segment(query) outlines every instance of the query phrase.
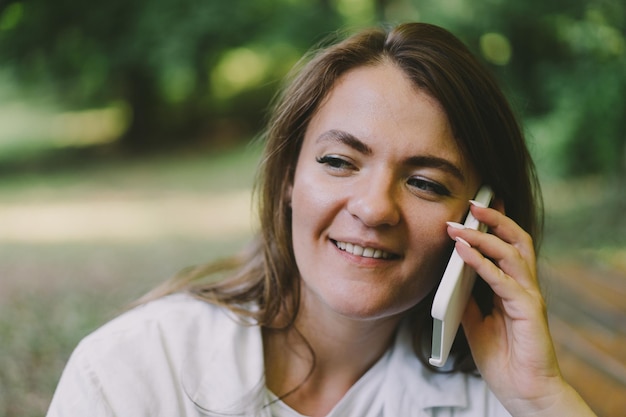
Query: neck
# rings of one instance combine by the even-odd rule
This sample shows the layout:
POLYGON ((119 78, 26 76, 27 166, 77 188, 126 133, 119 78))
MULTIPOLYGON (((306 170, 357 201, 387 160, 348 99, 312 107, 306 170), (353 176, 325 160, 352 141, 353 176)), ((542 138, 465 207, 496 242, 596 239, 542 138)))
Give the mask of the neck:
POLYGON ((312 308, 303 300, 293 327, 286 330, 276 330, 264 329, 264 349, 267 387, 287 404, 300 413, 313 417, 326 415, 355 383, 367 372, 386 351, 392 342, 400 316, 375 320, 355 320, 312 308))

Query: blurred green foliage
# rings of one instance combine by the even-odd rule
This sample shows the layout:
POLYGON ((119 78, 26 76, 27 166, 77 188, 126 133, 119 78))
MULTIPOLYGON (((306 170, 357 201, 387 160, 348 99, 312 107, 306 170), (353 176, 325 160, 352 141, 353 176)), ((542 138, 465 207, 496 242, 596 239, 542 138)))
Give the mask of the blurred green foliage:
POLYGON ((626 3, 622 0, 530 0, 523 2, 496 0, 442 0, 435 2, 412 0, 113 0, 102 2, 83 2, 75 0, 0 0, 0 67, 5 83, 18 84, 31 99, 49 91, 63 110, 114 108, 118 141, 125 148, 141 149, 185 144, 192 141, 217 142, 227 139, 248 137, 261 129, 267 106, 286 72, 306 50, 339 29, 413 20, 424 21, 442 25, 461 37, 496 73, 526 124, 538 163, 550 175, 625 174, 626 159, 626 3))
POLYGON ((626 2, 619 0, 576 0, 511 2, 502 0, 483 0, 477 1, 445 0, 437 3, 429 3, 430 8, 422 13, 429 20, 443 25, 459 35, 490 64, 504 85, 512 102, 525 121, 537 161, 546 174, 561 176, 596 174, 626 175, 626 62, 626 2))

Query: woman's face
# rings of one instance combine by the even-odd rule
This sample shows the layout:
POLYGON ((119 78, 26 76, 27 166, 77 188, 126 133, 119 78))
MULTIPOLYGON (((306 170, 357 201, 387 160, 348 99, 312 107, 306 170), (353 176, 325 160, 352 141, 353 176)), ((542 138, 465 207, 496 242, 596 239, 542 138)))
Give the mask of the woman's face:
POLYGON ((312 119, 307 129, 298 160, 291 194, 293 247, 302 282, 302 296, 306 308, 320 308, 354 319, 372 319, 390 317, 407 310, 423 299, 438 282, 452 243, 446 232, 446 221, 461 221, 467 210, 469 201, 480 186, 476 172, 463 158, 455 142, 446 115, 435 100, 412 84, 401 70, 389 63, 353 69, 339 79, 312 119))

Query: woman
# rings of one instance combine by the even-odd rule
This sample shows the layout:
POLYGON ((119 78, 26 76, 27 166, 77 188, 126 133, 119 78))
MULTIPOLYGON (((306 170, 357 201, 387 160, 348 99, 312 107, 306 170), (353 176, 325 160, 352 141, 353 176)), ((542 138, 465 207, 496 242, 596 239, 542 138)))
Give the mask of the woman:
POLYGON ((370 29, 313 54, 279 97, 269 126, 258 190, 261 232, 246 253, 239 258, 192 270, 150 296, 151 301, 125 314, 86 338, 73 353, 47 415, 138 416, 256 415, 269 416, 588 416, 594 414, 560 375, 548 329, 544 303, 538 287, 534 254, 540 228, 537 180, 521 131, 506 101, 493 80, 458 40, 442 29, 426 24, 403 24, 388 32, 370 29), (452 366, 443 373, 429 367, 426 361, 432 324, 429 314, 432 297, 454 244, 461 257, 482 277, 462 319, 464 332, 457 337, 452 366), (491 208, 469 203, 481 184, 489 184, 497 196, 491 208), (490 234, 462 228, 460 224, 469 208, 474 216, 490 228, 490 234))

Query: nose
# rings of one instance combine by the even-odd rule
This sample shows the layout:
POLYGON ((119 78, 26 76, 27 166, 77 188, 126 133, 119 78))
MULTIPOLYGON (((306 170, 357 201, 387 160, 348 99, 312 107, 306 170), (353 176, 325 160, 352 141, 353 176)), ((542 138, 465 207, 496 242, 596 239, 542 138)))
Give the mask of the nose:
POLYGON ((358 219, 365 225, 369 227, 377 227, 385 225, 390 226, 396 225, 400 220, 400 210, 397 199, 397 191, 393 181, 391 178, 378 177, 377 179, 367 178, 364 177, 358 184, 355 184, 351 191, 351 195, 347 205, 348 210, 352 216, 358 219))

